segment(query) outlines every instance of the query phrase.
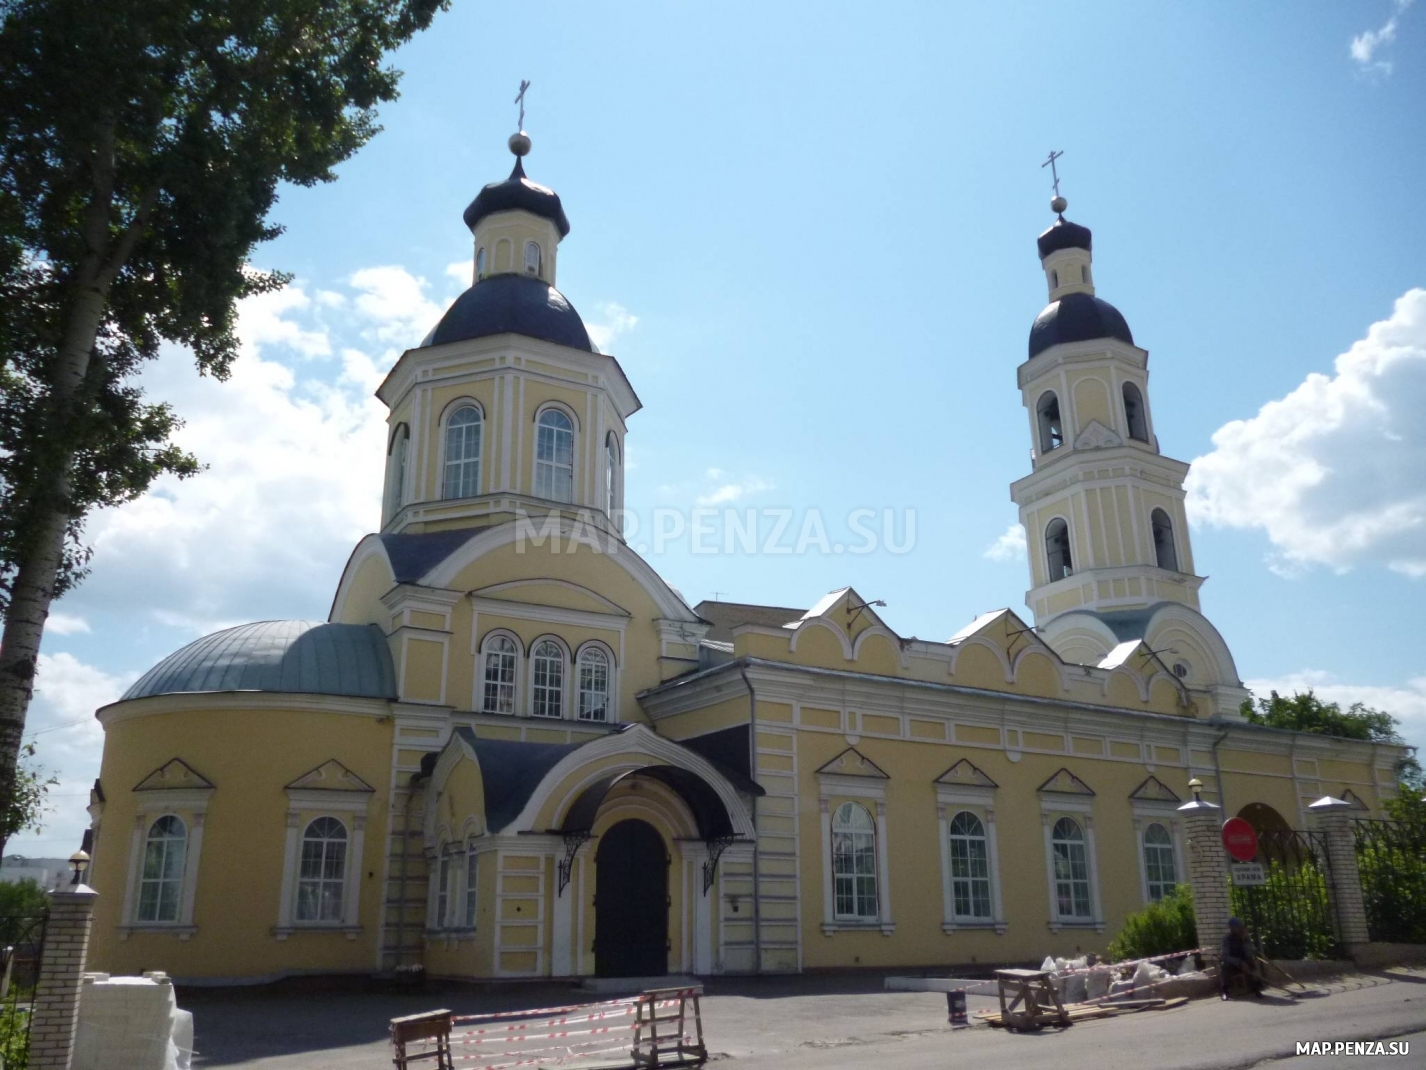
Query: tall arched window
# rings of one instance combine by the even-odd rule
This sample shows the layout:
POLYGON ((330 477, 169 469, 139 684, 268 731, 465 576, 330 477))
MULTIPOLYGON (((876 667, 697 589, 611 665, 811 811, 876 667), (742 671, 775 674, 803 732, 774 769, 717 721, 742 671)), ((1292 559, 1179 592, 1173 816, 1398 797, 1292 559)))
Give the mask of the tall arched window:
POLYGON ((451 414, 446 424, 443 498, 447 499, 471 497, 479 493, 479 481, 482 446, 483 418, 479 409, 471 405, 463 405, 451 414))
POLYGON ((1041 453, 1047 453, 1063 445, 1063 430, 1058 400, 1055 392, 1049 391, 1041 396, 1037 404, 1037 411, 1041 453))
POLYGON ((1147 443, 1149 439, 1142 393, 1133 382, 1125 382, 1122 387, 1122 393, 1127 427, 1130 438, 1147 443))
POLYGON ((187 842, 187 831, 184 822, 176 816, 166 814, 151 825, 146 838, 140 880, 137 919, 141 922, 175 922, 179 920, 187 842))
POLYGON ((1066 521, 1061 518, 1055 518, 1046 526, 1045 541, 1048 566, 1049 581, 1053 582, 1071 575, 1073 571, 1069 533, 1066 521))
POLYGON ((449 928, 454 923, 451 914, 451 883, 454 875, 453 856, 442 850, 439 861, 436 878, 436 904, 434 924, 428 927, 440 929, 449 928))
POLYGON ((1157 901, 1171 892, 1177 882, 1171 834, 1162 824, 1152 823, 1144 831, 1143 846, 1147 893, 1150 901, 1157 901))
POLYGON ((527 241, 524 250, 524 269, 527 274, 539 275, 541 270, 541 249, 537 242, 527 241))
POLYGON ((954 915, 958 918, 982 920, 991 918, 991 892, 987 842, 983 823, 973 812, 961 811, 955 815, 949 826, 949 851, 954 915))
POLYGON ((483 647, 482 698, 482 710, 488 713, 514 714, 516 710, 517 646, 508 636, 496 634, 487 637, 483 647))
POLYGON ((486 251, 484 247, 479 247, 476 253, 475 262, 475 272, 477 281, 485 277, 486 271, 486 251))
POLYGON ((563 716, 563 692, 565 655, 560 645, 552 640, 541 640, 535 647, 531 656, 531 678, 532 712, 535 716, 558 718, 563 716))
POLYGON ((477 854, 474 843, 470 843, 467 848, 465 869, 464 925, 469 928, 475 928, 476 923, 477 891, 478 887, 477 878, 477 854))
POLYGON ((302 839, 296 916, 298 921, 337 922, 342 921, 348 838, 345 826, 334 817, 319 817, 307 826, 302 839))
POLYGON ((608 720, 608 712, 610 685, 610 665, 608 656, 598 647, 589 647, 579 653, 578 662, 578 705, 577 716, 579 720, 603 722, 608 720))
POLYGON ((534 490, 536 496, 560 502, 571 502, 573 497, 573 423, 567 415, 558 409, 550 408, 541 413, 538 419, 534 490))
POLYGON ((1171 519, 1163 509, 1157 508, 1151 512, 1151 529, 1157 567, 1171 571, 1178 571, 1178 563, 1171 519))
POLYGON ((839 919, 860 920, 875 920, 879 915, 877 880, 875 829, 873 820, 866 807, 854 802, 845 802, 838 807, 832 821, 832 849, 835 913, 839 919))
POLYGON ((1092 919, 1092 910, 1088 867, 1084 834, 1079 824, 1071 818, 1063 817, 1056 822, 1052 831, 1052 844, 1054 875, 1058 913, 1059 918, 1092 919))
POLYGON ((612 521, 618 508, 617 477, 619 467, 618 444, 614 433, 610 432, 606 437, 606 466, 606 511, 612 521))
POLYGON ((409 428, 405 423, 399 424, 391 439, 388 452, 387 494, 386 513, 388 518, 393 516, 403 507, 405 492, 405 481, 410 439, 409 428))

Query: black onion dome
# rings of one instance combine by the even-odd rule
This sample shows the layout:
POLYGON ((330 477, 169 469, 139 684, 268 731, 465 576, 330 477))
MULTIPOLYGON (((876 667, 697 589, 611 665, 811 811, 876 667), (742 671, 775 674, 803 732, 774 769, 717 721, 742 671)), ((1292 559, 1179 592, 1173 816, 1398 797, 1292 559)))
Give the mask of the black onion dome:
POLYGON ((1043 232, 1037 239, 1040 260, 1056 251, 1069 248, 1079 248, 1088 251, 1092 251, 1092 233, 1089 228, 1067 221, 1061 214, 1056 222, 1043 232))
POLYGON ((593 351, 587 331, 577 311, 559 291, 536 276, 506 273, 484 278, 468 289, 456 300, 420 345, 424 347, 505 333, 514 333, 586 351, 593 351))
POLYGON ((1029 339, 1029 357, 1033 358, 1045 350, 1057 344, 1111 338, 1134 345, 1131 331, 1123 315, 1112 305, 1100 298, 1083 293, 1072 293, 1049 305, 1037 316, 1032 326, 1029 339))
POLYGON ((553 190, 530 181, 525 175, 521 160, 518 156, 508 180, 487 184, 464 211, 463 218, 467 226, 473 229, 481 219, 498 212, 512 210, 523 210, 551 221, 557 228, 561 238, 568 235, 570 227, 559 197, 553 190))

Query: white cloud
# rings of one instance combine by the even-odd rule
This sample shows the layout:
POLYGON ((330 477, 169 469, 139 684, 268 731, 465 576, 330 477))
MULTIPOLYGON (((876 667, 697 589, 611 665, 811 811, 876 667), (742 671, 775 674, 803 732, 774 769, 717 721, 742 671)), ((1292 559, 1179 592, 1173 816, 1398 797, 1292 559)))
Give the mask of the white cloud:
POLYGON ((443 272, 446 277, 465 287, 469 286, 473 277, 473 263, 469 260, 462 260, 448 263, 443 272))
POLYGON ((1359 564, 1380 564, 1413 578, 1426 577, 1426 423, 1420 416, 1426 409, 1426 289, 1411 289, 1396 302, 1391 318, 1372 325, 1365 337, 1337 359, 1333 376, 1314 373, 1284 398, 1269 402, 1252 418, 1230 422, 1213 434, 1214 451, 1195 460, 1187 484, 1190 515, 1193 521, 1227 527, 1264 529, 1273 545, 1272 567, 1286 574, 1317 564, 1343 571, 1359 564))
MULTIPOLYGON (((730 504, 752 494, 771 489, 773 485, 760 477, 754 475, 738 480, 730 480, 697 497, 696 504, 700 506, 713 506, 730 504)), ((721 470, 714 468, 706 473, 709 478, 715 481, 724 479, 728 475, 721 470)))
POLYGON ((426 279, 412 274, 400 266, 380 266, 358 270, 349 279, 350 285, 360 291, 354 300, 355 307, 365 323, 369 337, 385 344, 394 344, 403 349, 415 345, 436 325, 449 303, 435 303, 426 294, 429 285, 426 279))
POLYGON ((315 358, 328 356, 331 352, 330 341, 325 331, 305 329, 289 315, 295 311, 305 311, 311 308, 312 300, 302 288, 290 285, 280 290, 259 294, 246 299, 239 306, 237 333, 247 344, 254 346, 278 345, 306 357, 315 358))
POLYGON ((45 632, 61 635, 67 635, 92 632, 88 622, 84 617, 56 611, 50 611, 45 626, 45 632))
POLYGON ((1246 680, 1245 684, 1258 698, 1267 698, 1274 690, 1285 696, 1312 691, 1323 701, 1339 703, 1344 709, 1357 702, 1389 713, 1401 722, 1401 733, 1408 743, 1419 747, 1426 757, 1426 676, 1411 679, 1403 686, 1359 685, 1342 682, 1330 672, 1307 669, 1274 679, 1246 680))
POLYGON ((1362 72, 1390 75, 1393 69, 1393 61, 1376 58, 1382 46, 1395 42, 1399 25, 1399 17, 1412 4, 1414 0, 1393 0, 1394 11, 1383 25, 1375 30, 1368 30, 1353 38, 1349 46, 1349 53, 1362 72))
POLYGON ((998 562, 1025 561, 1027 552, 1026 535, 1023 527, 1018 523, 1013 523, 985 550, 983 556, 990 560, 998 562))
POLYGON ((598 306, 600 319, 586 322, 586 328, 591 339, 601 352, 607 352, 618 337, 632 330, 638 324, 638 317, 629 312, 624 306, 614 302, 604 302, 598 306))

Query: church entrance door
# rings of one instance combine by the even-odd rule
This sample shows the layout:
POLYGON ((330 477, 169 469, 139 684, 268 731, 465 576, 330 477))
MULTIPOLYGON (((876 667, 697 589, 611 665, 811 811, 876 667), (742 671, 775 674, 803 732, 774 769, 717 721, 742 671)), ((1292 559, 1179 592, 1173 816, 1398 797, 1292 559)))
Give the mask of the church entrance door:
POLYGON ((651 825, 635 818, 616 823, 600 837, 596 857, 595 938, 595 973, 601 977, 660 977, 668 973, 668 859, 661 836, 651 825))

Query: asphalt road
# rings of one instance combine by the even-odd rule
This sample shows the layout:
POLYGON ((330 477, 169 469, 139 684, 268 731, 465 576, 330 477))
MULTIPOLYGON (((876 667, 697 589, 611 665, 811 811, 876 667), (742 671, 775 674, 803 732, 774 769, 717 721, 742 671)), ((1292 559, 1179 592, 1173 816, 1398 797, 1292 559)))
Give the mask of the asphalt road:
MULTIPOLYGON (((983 1026, 951 1032, 945 1021, 945 997, 931 993, 890 993, 880 990, 880 978, 828 977, 712 981, 703 1000, 703 1019, 714 1066, 735 1070, 911 1070, 949 1066, 1010 1070, 1052 1059, 1055 1070, 1228 1070, 1264 1066, 1279 1070, 1320 1070, 1373 1063, 1426 1068, 1426 970, 1397 969, 1322 982, 1311 997, 1293 1000, 1273 996, 1262 1001, 1197 1001, 1171 1011, 1152 1011, 1031 1034, 1013 1034, 983 1026), (1297 1042, 1394 1039, 1410 1042, 1409 1056, 1376 1060, 1295 1055, 1297 1042)), ((180 991, 180 1004, 195 1011, 197 1067, 262 1070, 391 1070, 385 1023, 390 1017, 443 1006, 461 1013, 568 1002, 569 989, 513 987, 500 992, 449 989, 409 995, 268 990, 180 991)), ((991 1000, 972 997, 970 1011, 990 1007, 991 1000)))

